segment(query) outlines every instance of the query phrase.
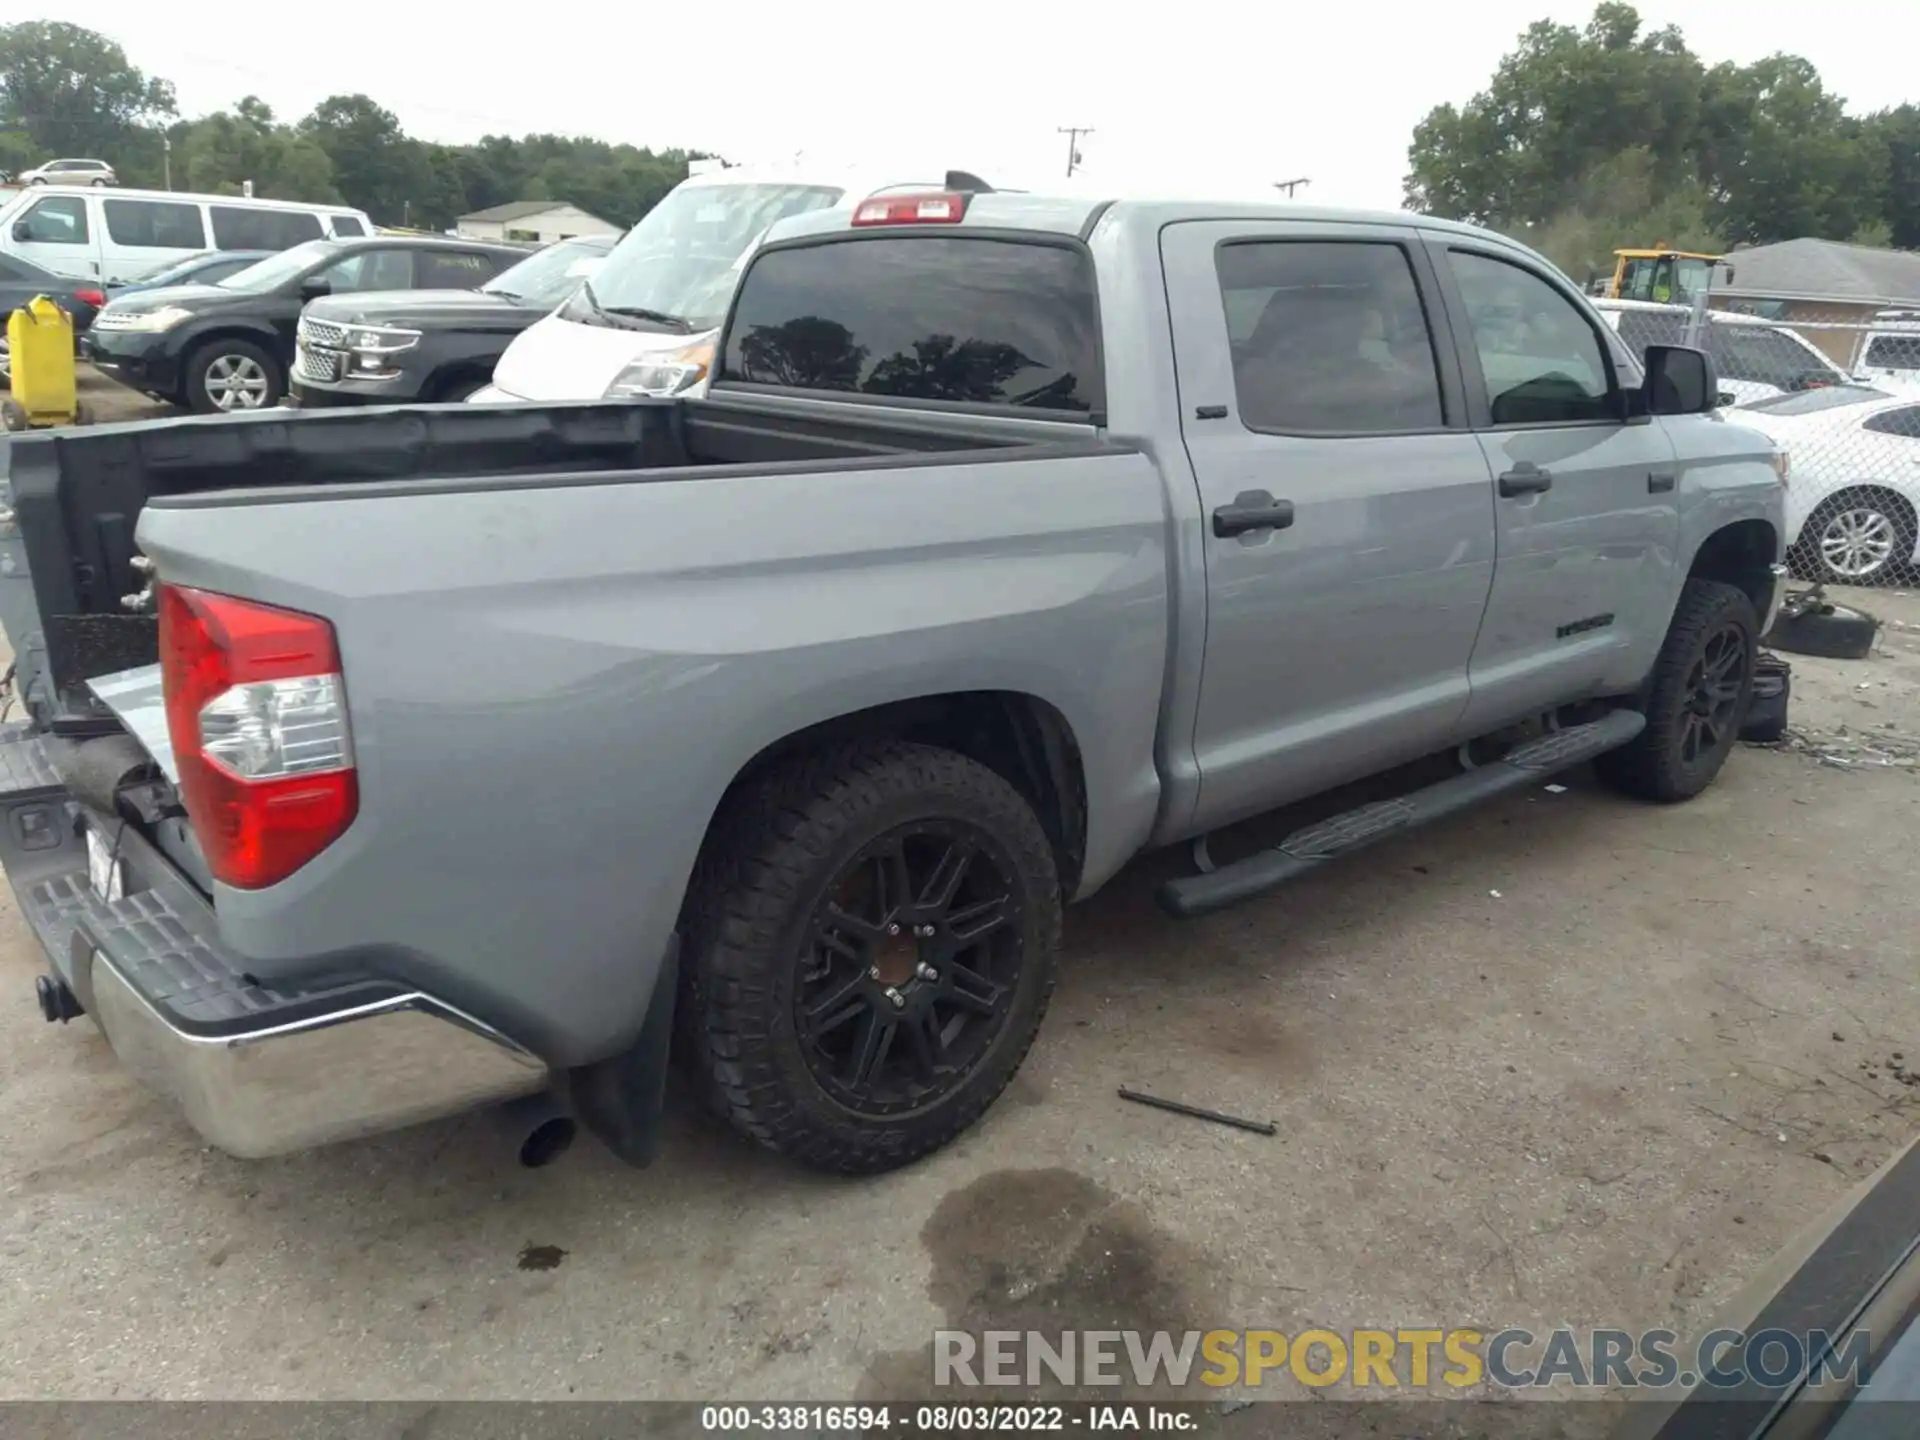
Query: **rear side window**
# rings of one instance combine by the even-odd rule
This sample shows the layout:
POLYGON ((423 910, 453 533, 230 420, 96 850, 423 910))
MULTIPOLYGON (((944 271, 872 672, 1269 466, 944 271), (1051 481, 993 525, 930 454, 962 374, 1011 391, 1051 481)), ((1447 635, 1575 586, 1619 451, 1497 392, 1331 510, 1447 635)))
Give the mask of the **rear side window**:
POLYGON ((309 240, 324 238, 319 216, 308 212, 267 210, 233 206, 213 205, 210 209, 215 247, 225 249, 284 250, 309 240))
POLYGON ((1721 323, 1710 326, 1708 349, 1720 376, 1737 380, 1766 383, 1790 389, 1809 378, 1832 379, 1834 372, 1819 355, 1808 350, 1784 333, 1763 327, 1721 323))
POLYGON ((1088 413, 1104 403, 1092 261, 1082 252, 1064 244, 920 234, 829 242, 761 254, 746 273, 728 332, 719 380, 914 400, 1088 413))
POLYGON ((336 237, 361 237, 367 234, 365 227, 357 217, 349 215, 335 215, 330 217, 333 232, 336 237))
POLYGON ((1910 336, 1902 335, 1882 335, 1871 337, 1862 360, 1863 367, 1898 370, 1920 370, 1920 334, 1910 336))
POLYGON ((1219 250, 1217 264, 1242 423, 1252 429, 1294 434, 1388 432, 1439 428, 1444 419, 1433 341, 1408 257, 1400 245, 1374 242, 1262 241, 1230 244, 1219 250))
POLYGON ((415 271, 418 288, 472 290, 493 276, 494 270, 487 258, 476 252, 422 252, 416 256, 415 271))
POLYGON ((160 248, 198 250, 206 248, 204 229, 199 206, 190 203, 110 199, 102 202, 108 236, 115 244, 135 248, 160 248))

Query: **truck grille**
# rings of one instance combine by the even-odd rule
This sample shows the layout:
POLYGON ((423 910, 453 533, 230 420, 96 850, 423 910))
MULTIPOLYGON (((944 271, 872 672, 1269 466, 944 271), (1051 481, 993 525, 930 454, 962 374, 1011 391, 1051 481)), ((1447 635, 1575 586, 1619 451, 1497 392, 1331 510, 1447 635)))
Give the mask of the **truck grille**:
POLYGON ((329 352, 315 352, 302 343, 296 349, 294 372, 296 379, 317 382, 332 382, 339 378, 340 356, 329 352))
POLYGON ((298 327, 299 338, 307 344, 336 349, 344 349, 347 330, 345 326, 303 316, 298 327))

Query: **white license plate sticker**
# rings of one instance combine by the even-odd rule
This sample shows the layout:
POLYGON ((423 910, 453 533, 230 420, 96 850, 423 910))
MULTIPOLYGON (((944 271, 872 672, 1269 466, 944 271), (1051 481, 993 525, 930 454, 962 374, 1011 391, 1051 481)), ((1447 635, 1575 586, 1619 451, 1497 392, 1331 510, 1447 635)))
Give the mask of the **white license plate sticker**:
POLYGON ((109 902, 117 901, 123 897, 123 867, 115 852, 115 847, 95 829, 90 827, 85 831, 90 886, 97 897, 109 902))

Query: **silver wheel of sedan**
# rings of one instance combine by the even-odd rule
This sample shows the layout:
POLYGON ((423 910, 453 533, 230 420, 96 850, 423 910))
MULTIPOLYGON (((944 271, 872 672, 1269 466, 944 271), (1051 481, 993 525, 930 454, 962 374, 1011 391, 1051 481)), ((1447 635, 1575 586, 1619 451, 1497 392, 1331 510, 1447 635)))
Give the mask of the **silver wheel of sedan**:
POLYGON ((1820 530, 1817 541, 1821 557, 1832 575, 1845 580, 1860 581, 1876 578, 1894 560, 1897 539, 1901 528, 1894 517, 1869 502, 1856 502, 1832 512, 1820 530))

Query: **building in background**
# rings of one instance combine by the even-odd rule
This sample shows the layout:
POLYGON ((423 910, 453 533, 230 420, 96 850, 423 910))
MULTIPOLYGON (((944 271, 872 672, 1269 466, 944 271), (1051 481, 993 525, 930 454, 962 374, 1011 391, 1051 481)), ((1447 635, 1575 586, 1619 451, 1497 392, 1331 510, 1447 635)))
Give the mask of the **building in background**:
POLYGON ((1793 327, 1845 369, 1855 369, 1866 334, 1877 312, 1893 309, 1920 309, 1920 252, 1892 250, 1803 237, 1767 245, 1736 249, 1725 257, 1735 271, 1731 282, 1714 286, 1711 302, 1718 308, 1743 311, 1793 327))
POLYGON ((616 236, 622 232, 619 227, 571 204, 552 201, 521 201, 502 204, 457 217, 456 234, 469 239, 543 244, 576 237, 616 236))

